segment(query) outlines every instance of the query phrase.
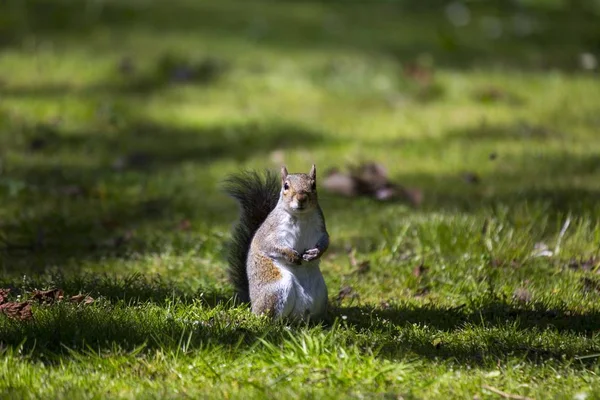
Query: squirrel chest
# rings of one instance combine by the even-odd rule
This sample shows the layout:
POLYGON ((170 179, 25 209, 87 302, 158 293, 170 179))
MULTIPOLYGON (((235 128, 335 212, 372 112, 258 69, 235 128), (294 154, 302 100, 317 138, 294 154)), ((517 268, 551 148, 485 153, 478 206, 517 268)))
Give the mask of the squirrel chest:
POLYGON ((289 216, 285 222, 281 224, 279 235, 281 240, 289 246, 298 252, 301 253, 307 249, 314 248, 317 242, 323 233, 322 230, 321 222, 316 213, 302 217, 295 217, 289 216))

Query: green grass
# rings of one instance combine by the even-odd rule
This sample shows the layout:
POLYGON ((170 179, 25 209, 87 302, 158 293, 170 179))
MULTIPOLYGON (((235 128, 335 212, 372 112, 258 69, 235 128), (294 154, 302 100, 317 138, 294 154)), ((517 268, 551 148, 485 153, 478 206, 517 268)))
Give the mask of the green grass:
POLYGON ((447 399, 501 398, 494 390, 531 398, 600 399, 600 264, 600 104, 598 72, 580 68, 581 53, 600 55, 599 3, 546 0, 469 2, 470 23, 456 27, 447 20, 444 1, 331 2, 127 1, 8 0, 0 5, 0 288, 11 288, 11 300, 26 300, 34 289, 62 288, 66 297, 84 292, 96 300, 88 305, 64 302, 33 306, 34 321, 16 321, 0 315, 0 398, 316 398, 447 399), (328 320, 317 326, 274 324, 231 302, 232 290, 225 278, 227 241, 238 210, 219 188, 228 173, 245 168, 276 168, 284 162, 290 171, 307 171, 313 161, 321 172, 364 159, 383 163, 394 181, 424 192, 421 206, 337 197, 319 189, 333 244, 322 264, 333 308, 328 320), (412 63, 434 75, 422 83, 403 72, 412 63), (350 261, 347 249, 353 249, 359 262, 370 261, 370 269, 360 274, 350 261), (540 242, 554 252, 549 258, 533 255, 540 242), (485 36, 499 22, 503 28, 498 38, 485 36), (479 184, 463 179, 466 172, 479 175, 479 184), (530 21, 531 30, 515 29, 518 21, 530 21), (423 263, 424 273, 412 272, 423 263))

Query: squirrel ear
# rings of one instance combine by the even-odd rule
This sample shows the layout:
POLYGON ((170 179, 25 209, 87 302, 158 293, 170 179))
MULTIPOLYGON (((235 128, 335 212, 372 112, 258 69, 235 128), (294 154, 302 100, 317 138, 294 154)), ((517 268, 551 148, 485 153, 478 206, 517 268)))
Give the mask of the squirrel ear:
POLYGON ((316 166, 313 164, 309 174, 310 178, 314 180, 316 179, 316 166))
POLYGON ((288 172, 286 167, 284 166, 282 166, 281 171, 281 177, 282 181, 286 179, 288 175, 288 172))

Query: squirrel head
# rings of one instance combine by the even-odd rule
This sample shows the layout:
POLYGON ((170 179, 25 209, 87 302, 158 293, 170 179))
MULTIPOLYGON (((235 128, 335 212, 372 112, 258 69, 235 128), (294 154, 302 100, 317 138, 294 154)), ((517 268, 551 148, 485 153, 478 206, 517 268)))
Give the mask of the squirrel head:
POLYGON ((281 176, 282 182, 281 197, 289 212, 295 214, 302 214, 314 210, 318 205, 316 185, 316 168, 314 164, 308 174, 300 173, 289 174, 285 166, 281 167, 281 176))

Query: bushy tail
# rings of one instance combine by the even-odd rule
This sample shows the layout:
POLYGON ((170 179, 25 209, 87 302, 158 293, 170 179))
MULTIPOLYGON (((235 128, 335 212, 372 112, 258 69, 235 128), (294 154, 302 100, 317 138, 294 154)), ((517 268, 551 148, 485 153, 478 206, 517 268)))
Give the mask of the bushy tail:
POLYGON ((238 300, 245 302, 249 302, 249 285, 246 270, 246 262, 251 242, 255 233, 276 205, 279 198, 280 185, 277 176, 268 170, 262 178, 256 171, 246 171, 229 177, 225 182, 224 189, 227 194, 236 199, 240 206, 240 219, 233 229, 231 242, 228 254, 228 273, 230 282, 236 289, 238 300))

